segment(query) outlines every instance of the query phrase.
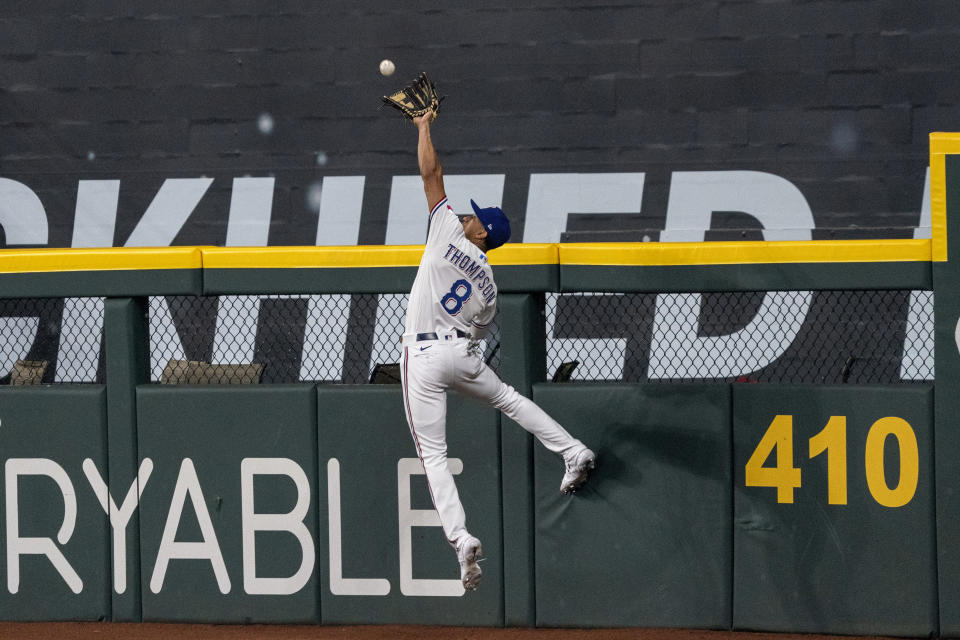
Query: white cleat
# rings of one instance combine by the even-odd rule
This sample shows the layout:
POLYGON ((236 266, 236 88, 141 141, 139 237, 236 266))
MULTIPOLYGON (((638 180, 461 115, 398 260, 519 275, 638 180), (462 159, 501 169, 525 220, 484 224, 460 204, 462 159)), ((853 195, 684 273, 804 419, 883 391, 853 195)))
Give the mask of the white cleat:
POLYGON ((468 535, 462 538, 457 546, 457 554, 461 572, 461 580, 464 588, 469 591, 476 590, 482 579, 482 571, 477 563, 483 558, 481 542, 473 536, 468 535))
POLYGON ((585 447, 569 459, 565 459, 565 471, 560 490, 562 494, 567 495, 574 493, 586 482, 590 471, 596 468, 596 457, 593 451, 585 447))

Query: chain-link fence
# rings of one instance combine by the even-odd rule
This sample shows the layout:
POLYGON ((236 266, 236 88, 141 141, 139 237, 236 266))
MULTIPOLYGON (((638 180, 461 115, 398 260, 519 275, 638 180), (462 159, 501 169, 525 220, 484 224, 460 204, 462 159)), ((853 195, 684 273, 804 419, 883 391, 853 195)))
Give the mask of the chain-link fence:
POLYGON ((577 362, 571 380, 670 381, 720 380, 750 382, 886 383, 933 379, 933 293, 929 291, 812 291, 657 294, 548 294, 546 305, 548 375, 567 363, 577 362))
POLYGON ((101 383, 105 380, 102 353, 102 333, 104 306, 103 298, 21 298, 17 299, 0 299, 0 384, 75 383, 101 383))
MULTIPOLYGON (((330 383, 367 383, 377 366, 399 362, 401 353, 400 337, 403 331, 408 296, 404 294, 332 294, 328 295, 280 295, 201 297, 179 296, 150 298, 150 331, 152 380, 162 382, 204 382, 223 383, 256 381, 263 383, 315 382, 330 383), (250 364, 258 366, 256 370, 236 368, 250 364)), ((488 363, 496 371, 499 366, 499 327, 495 321, 483 346, 488 363)))
MULTIPOLYGON (((933 293, 929 291, 812 291, 681 294, 546 294, 547 378, 565 379, 628 381, 692 380, 841 383, 893 383, 933 380, 933 293)), ((261 382, 368 383, 378 366, 399 362, 407 296, 403 294, 332 295, 198 296, 154 297, 150 299, 150 340, 152 379, 157 382, 204 383, 261 382)), ((103 383, 103 298, 25 298, 0 300, 0 384, 31 382, 56 383, 103 383)), ((482 348, 489 365, 499 371, 499 326, 496 319, 482 348)))

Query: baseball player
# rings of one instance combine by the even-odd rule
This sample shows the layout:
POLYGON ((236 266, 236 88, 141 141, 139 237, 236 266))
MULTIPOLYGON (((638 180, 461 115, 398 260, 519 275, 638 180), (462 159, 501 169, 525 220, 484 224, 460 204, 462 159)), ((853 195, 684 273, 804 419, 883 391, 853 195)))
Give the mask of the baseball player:
POLYGON ((426 245, 410 295, 402 338, 401 375, 405 410, 413 439, 425 471, 430 492, 447 540, 456 549, 464 589, 475 590, 481 579, 482 543, 467 531, 465 514, 447 462, 446 427, 446 392, 449 388, 494 406, 535 436, 547 449, 562 456, 566 466, 560 490, 566 495, 580 488, 595 465, 595 454, 545 413, 540 407, 505 383, 483 362, 477 342, 485 335, 496 311, 497 288, 485 253, 500 246, 510 238, 510 223, 499 207, 479 208, 472 199, 473 215, 458 218, 446 199, 441 168, 431 139, 430 127, 435 111, 413 120, 418 129, 418 163, 430 212, 426 245))

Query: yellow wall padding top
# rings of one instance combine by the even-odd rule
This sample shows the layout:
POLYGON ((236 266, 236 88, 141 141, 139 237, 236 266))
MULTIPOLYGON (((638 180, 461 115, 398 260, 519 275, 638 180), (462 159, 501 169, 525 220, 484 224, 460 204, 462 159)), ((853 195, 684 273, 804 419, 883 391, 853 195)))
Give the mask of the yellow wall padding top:
POLYGON ((61 249, 12 249, 0 251, 0 273, 61 272, 119 270, 184 269, 198 269, 202 267, 202 248, 190 247, 61 249))
POLYGON ((898 240, 779 241, 674 243, 592 243, 559 245, 560 261, 563 265, 664 266, 671 265, 767 264, 806 263, 889 262, 894 261, 930 261, 932 243, 926 239, 904 239, 898 240))
MULTIPOLYGON (((747 242, 510 244, 490 252, 489 259, 492 266, 555 265, 644 266, 735 264, 761 264, 931 261, 931 239, 900 239, 895 240, 864 240, 747 242)), ((411 267, 418 266, 424 245, 378 246, 328 247, 190 247, 0 250, 0 273, 170 269, 235 269, 411 267)))
POLYGON ((288 247, 219 247, 205 248, 203 252, 204 267, 212 269, 231 268, 314 268, 391 267, 418 266, 424 248, 423 245, 395 245, 391 246, 331 246, 320 247, 310 246, 288 247))

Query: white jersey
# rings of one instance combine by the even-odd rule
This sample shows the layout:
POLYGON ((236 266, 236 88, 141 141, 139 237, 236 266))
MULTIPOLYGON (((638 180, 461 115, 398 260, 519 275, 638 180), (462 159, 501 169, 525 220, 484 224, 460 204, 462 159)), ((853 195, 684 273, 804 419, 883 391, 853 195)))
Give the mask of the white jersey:
POLYGON ((485 253, 466 238, 460 221, 445 197, 431 210, 426 245, 410 294, 405 321, 405 334, 449 331, 458 329, 478 338, 483 337, 496 311, 497 288, 485 253))
MULTIPOLYGON (((567 469, 561 489, 566 492, 575 483, 582 484, 586 472, 573 465, 587 448, 540 408, 501 380, 467 339, 455 333, 462 332, 475 338, 482 338, 496 311, 497 290, 485 253, 466 238, 460 221, 444 198, 431 211, 427 242, 409 298, 400 364, 400 370, 406 416, 440 523, 448 540, 458 551, 458 560, 465 541, 473 542, 479 554, 479 541, 468 534, 465 515, 447 459, 446 426, 447 409, 446 392, 452 390, 480 400, 499 410, 537 438, 549 450, 564 457, 567 469)), ((460 572, 465 587, 474 589, 481 573, 474 560, 461 560, 461 567, 472 567, 460 572)))

